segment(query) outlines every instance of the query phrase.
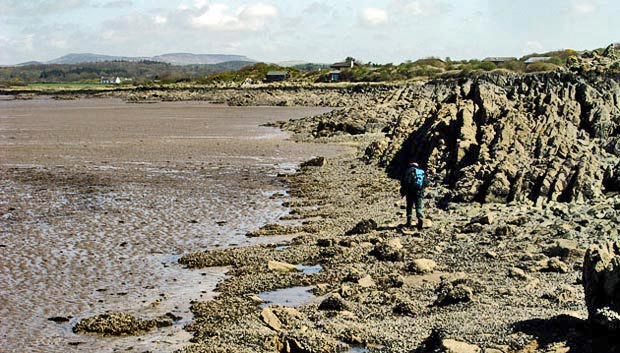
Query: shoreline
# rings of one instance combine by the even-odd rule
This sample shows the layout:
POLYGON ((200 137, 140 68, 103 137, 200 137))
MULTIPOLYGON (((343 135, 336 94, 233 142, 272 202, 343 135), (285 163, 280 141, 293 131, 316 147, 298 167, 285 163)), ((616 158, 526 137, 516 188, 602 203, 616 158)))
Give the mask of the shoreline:
MULTIPOLYGON (((584 320, 587 316, 580 281, 581 262, 584 249, 597 240, 580 237, 578 242, 559 242, 550 229, 561 229, 569 223, 557 215, 557 206, 486 204, 454 204, 445 209, 437 208, 442 196, 438 188, 431 188, 425 201, 427 213, 434 225, 422 231, 406 230, 399 226, 404 222, 403 201, 399 200, 397 183, 374 165, 365 164, 360 151, 327 160, 323 167, 308 167, 285 179, 291 186, 295 215, 318 232, 299 234, 285 250, 266 246, 195 253, 183 257, 179 262, 193 269, 223 264, 232 267, 228 277, 215 288, 219 295, 214 301, 194 304, 195 320, 186 328, 193 333, 196 343, 181 352, 355 352, 430 352, 452 342, 469 349, 456 352, 563 352, 569 349, 589 353, 587 346, 592 343, 593 352, 604 343, 591 338, 584 320), (286 291, 278 304, 260 301, 261 293, 309 286, 314 288, 304 305, 291 308, 286 302, 286 291), (321 266, 321 272, 308 275, 296 271, 282 272, 269 266, 270 261, 321 266), (356 234, 348 235, 358 222, 373 219, 378 225, 356 234), (550 348, 547 342, 551 334, 557 344, 550 348), (425 341, 437 346, 424 349, 425 341), (304 207, 319 207, 307 212, 304 207)), ((569 212, 579 214, 597 205, 572 206, 569 212)))
MULTIPOLYGON (((319 232, 299 234, 286 249, 277 250, 272 246, 265 246, 194 253, 183 257, 179 262, 191 268, 226 265, 231 267, 228 278, 217 285, 218 298, 209 302, 197 303, 191 308, 196 318, 186 329, 194 333, 195 344, 182 352, 267 352, 298 345, 301 352, 340 352, 355 348, 365 352, 414 352, 436 330, 449 339, 476 346, 489 352, 529 352, 533 345, 542 349, 543 332, 528 332, 528 325, 547 321, 554 333, 556 320, 568 320, 568 324, 578 327, 587 315, 578 281, 579 257, 563 257, 566 268, 546 270, 540 260, 550 260, 545 256, 524 251, 532 239, 518 235, 520 229, 542 231, 534 221, 517 226, 521 217, 540 210, 501 205, 455 206, 447 211, 436 208, 436 194, 427 199, 427 212, 435 225, 420 232, 404 230, 398 225, 405 221, 394 180, 387 179, 384 173, 359 161, 359 156, 344 155, 328 161, 324 167, 309 167, 286 179, 291 185, 294 202, 301 207, 318 206, 318 210, 293 209, 296 216, 322 219, 306 223, 319 232), (314 288, 308 304, 287 309, 286 298, 276 306, 257 299, 263 292, 310 286, 314 288), (271 260, 296 265, 302 263, 322 266, 321 272, 309 275, 298 272, 280 272, 267 266, 271 260), (366 219, 374 219, 378 226, 366 233, 346 235, 357 223, 366 219), (362 183, 374 191, 358 197, 352 195, 356 188, 341 185, 362 183), (437 265, 420 269, 413 265, 420 259, 432 260, 437 265), (530 270, 517 270, 523 254, 530 258, 530 270), (506 226, 514 226, 509 239, 495 236, 506 226), (494 218, 489 224, 471 223, 474 218, 489 215, 494 218), (477 224, 482 234, 476 236, 463 228, 472 224, 477 224), (331 197, 336 189, 350 194, 331 197), (465 294, 451 293, 457 287, 464 288, 465 294)), ((540 236, 538 247, 553 239, 540 236)))

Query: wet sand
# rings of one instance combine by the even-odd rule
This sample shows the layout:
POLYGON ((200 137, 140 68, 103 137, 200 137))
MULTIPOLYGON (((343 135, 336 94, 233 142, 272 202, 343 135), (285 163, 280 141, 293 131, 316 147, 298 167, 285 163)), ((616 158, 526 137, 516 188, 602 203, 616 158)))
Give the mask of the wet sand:
POLYGON ((250 239, 244 235, 289 213, 282 203, 285 187, 275 176, 279 173, 292 171, 297 163, 317 155, 331 156, 343 151, 344 147, 301 144, 288 141, 286 134, 260 124, 327 112, 321 108, 230 107, 196 102, 144 104, 128 104, 112 99, 57 101, 41 99, 30 101, 0 101, 0 255, 3 259, 0 266, 0 344, 6 352, 98 351, 105 352, 133 349, 166 352, 181 347, 190 337, 181 327, 191 320, 189 301, 210 299, 214 285, 226 275, 223 269, 186 270, 176 263, 179 256, 191 251, 255 244, 259 242, 286 243, 286 237, 250 239), (99 338, 73 334, 70 328, 80 319, 107 311, 127 311, 143 318, 170 312, 183 318, 173 327, 135 338, 99 338), (47 319, 60 316, 56 323, 47 319))

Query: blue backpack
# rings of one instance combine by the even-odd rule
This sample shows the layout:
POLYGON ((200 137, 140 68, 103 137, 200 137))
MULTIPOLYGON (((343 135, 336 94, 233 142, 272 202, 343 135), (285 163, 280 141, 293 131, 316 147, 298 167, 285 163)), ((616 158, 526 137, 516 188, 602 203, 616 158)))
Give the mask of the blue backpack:
POLYGON ((413 167, 408 169, 405 181, 408 188, 416 190, 420 190, 424 187, 425 179, 425 171, 419 168, 413 167))

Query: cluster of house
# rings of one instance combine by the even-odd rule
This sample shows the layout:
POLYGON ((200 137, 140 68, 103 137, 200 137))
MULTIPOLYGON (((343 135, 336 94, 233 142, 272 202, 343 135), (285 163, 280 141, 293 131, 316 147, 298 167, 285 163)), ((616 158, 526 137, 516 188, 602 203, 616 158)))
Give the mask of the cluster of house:
MULTIPOLYGON (((343 62, 339 62, 335 63, 330 66, 331 70, 328 73, 328 80, 331 82, 335 82, 339 81, 342 70, 350 69, 359 64, 359 63, 352 59, 348 59, 343 62)), ((271 82, 284 81, 290 78, 290 73, 287 71, 269 71, 266 75, 265 82, 271 82)))
POLYGON ((117 76, 118 77, 101 77, 100 80, 100 84, 118 84, 122 83, 122 79, 121 78, 117 76))

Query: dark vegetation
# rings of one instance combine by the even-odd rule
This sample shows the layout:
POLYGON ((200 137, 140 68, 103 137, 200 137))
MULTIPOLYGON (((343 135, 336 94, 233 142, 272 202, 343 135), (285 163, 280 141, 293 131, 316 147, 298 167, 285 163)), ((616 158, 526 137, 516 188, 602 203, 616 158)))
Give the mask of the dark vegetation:
POLYGON ((127 61, 108 61, 106 62, 98 62, 74 64, 39 64, 5 67, 0 67, 0 85, 14 85, 40 83, 98 83, 102 77, 119 77, 125 82, 136 84, 143 84, 152 82, 169 83, 197 80, 209 76, 224 72, 237 70, 248 65, 248 62, 228 62, 217 64, 193 65, 178 66, 160 62, 150 61, 131 62, 127 61))

